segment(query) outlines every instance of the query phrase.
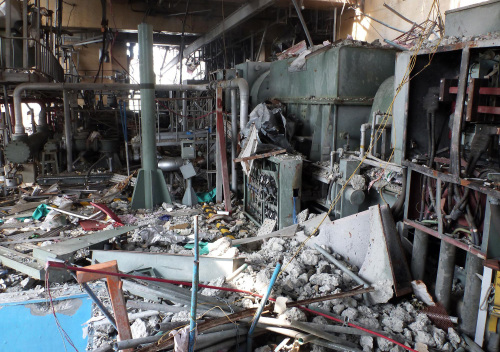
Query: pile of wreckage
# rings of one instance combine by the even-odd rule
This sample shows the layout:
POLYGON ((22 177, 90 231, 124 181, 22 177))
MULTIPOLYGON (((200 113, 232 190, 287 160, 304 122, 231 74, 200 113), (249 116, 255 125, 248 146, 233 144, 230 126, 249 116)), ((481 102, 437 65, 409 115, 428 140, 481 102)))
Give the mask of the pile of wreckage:
POLYGON ((128 180, 94 196, 88 202, 66 195, 60 196, 56 185, 44 190, 39 186, 13 205, 4 205, 0 258, 2 265, 0 302, 34 299, 50 300, 39 305, 49 313, 59 313, 68 308, 56 302, 55 298, 85 291, 93 300, 92 318, 83 326, 88 351, 134 350, 143 351, 187 351, 191 333, 196 332, 194 351, 219 351, 238 350, 246 345, 248 350, 269 351, 291 350, 386 351, 462 351, 469 342, 452 328, 457 321, 434 303, 422 282, 411 282, 409 271, 401 251, 394 222, 387 206, 375 206, 364 212, 332 222, 326 214, 310 214, 307 209, 297 215, 297 224, 275 231, 275 220, 266 220, 261 227, 247 219, 241 206, 234 201, 232 214, 225 212, 220 204, 212 203, 190 207, 178 204, 164 204, 154 211, 132 210, 128 199, 119 193, 126 190, 128 180), (199 263, 199 290, 191 292, 195 263, 199 263), (193 251, 200 258, 193 263, 193 251), (192 296, 197 297, 194 312, 192 296))

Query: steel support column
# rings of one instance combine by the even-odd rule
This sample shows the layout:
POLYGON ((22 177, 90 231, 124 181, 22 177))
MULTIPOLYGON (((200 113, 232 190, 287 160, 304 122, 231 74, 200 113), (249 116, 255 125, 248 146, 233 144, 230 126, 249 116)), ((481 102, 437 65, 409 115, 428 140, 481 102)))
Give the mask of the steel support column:
POLYGON ((465 267, 466 273, 466 280, 464 293, 463 306, 461 317, 461 329, 467 336, 475 336, 476 327, 479 307, 479 301, 481 293, 481 280, 476 274, 482 274, 483 267, 481 259, 471 253, 467 253, 466 263, 465 267))
POLYGON ((428 243, 428 235, 424 232, 415 228, 413 244, 412 256, 411 265, 411 269, 414 280, 423 280, 425 271, 425 266, 427 257, 428 243))
POLYGON ((438 271, 437 275, 436 282, 435 294, 438 301, 443 305, 446 310, 448 310, 450 305, 450 299, 454 274, 455 260, 456 248, 455 246, 444 241, 441 241, 440 253, 439 256, 438 271))
POLYGON ((141 104, 141 128, 142 146, 141 151, 142 155, 142 167, 139 171, 136 184, 133 195, 131 205, 133 209, 137 209, 142 208, 151 209, 155 206, 164 202, 171 203, 171 198, 162 172, 157 165, 155 129, 155 77, 153 67, 153 26, 143 23, 138 26, 139 42, 140 68, 141 104))

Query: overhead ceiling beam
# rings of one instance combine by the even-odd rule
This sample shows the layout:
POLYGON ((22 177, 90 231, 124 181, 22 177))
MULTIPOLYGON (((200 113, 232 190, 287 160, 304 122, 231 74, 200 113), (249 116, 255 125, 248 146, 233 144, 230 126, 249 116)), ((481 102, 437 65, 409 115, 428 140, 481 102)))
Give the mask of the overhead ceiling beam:
MULTIPOLYGON (((211 42, 221 36, 224 31, 229 31, 242 23, 257 13, 270 6, 276 1, 274 0, 252 0, 230 14, 227 18, 205 34, 186 47, 183 52, 183 57, 185 58, 203 46, 211 42)), ((167 70, 179 63, 179 57, 177 56, 168 63, 165 67, 167 70)))

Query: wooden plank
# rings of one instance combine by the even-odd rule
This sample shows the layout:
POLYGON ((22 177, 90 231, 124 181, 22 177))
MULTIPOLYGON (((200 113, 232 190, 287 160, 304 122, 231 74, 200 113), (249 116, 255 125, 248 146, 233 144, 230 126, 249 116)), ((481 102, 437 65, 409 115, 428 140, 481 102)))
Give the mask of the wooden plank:
POLYGON ((280 154, 286 153, 286 149, 281 149, 279 150, 273 151, 261 154, 259 154, 247 157, 239 158, 234 159, 235 162, 245 162, 251 160, 260 159, 269 157, 280 154))

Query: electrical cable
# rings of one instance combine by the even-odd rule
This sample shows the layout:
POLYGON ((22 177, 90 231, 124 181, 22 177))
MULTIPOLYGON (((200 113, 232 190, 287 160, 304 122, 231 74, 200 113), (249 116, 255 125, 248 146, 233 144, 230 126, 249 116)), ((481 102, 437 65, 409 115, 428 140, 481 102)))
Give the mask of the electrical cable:
MULTIPOLYGON (((46 284, 48 284, 48 272, 50 268, 67 269, 65 270, 86 272, 108 276, 113 276, 123 278, 128 278, 149 281, 167 283, 192 287, 192 282, 188 282, 175 280, 171 280, 144 276, 98 270, 90 269, 83 267, 75 267, 62 262, 47 261, 46 266, 46 284)), ((359 330, 365 331, 378 337, 383 338, 391 342, 396 344, 405 349, 412 352, 418 352, 413 349, 398 342, 388 337, 376 332, 348 322, 348 325, 359 330)), ((248 291, 239 289, 215 286, 202 284, 198 284, 198 288, 206 288, 237 293, 242 293, 261 298, 264 296, 248 291)), ((305 311, 319 315, 331 320, 344 324, 344 321, 302 306, 298 307, 305 311)), ((276 301, 272 298, 268 299, 272 301, 276 301)))

